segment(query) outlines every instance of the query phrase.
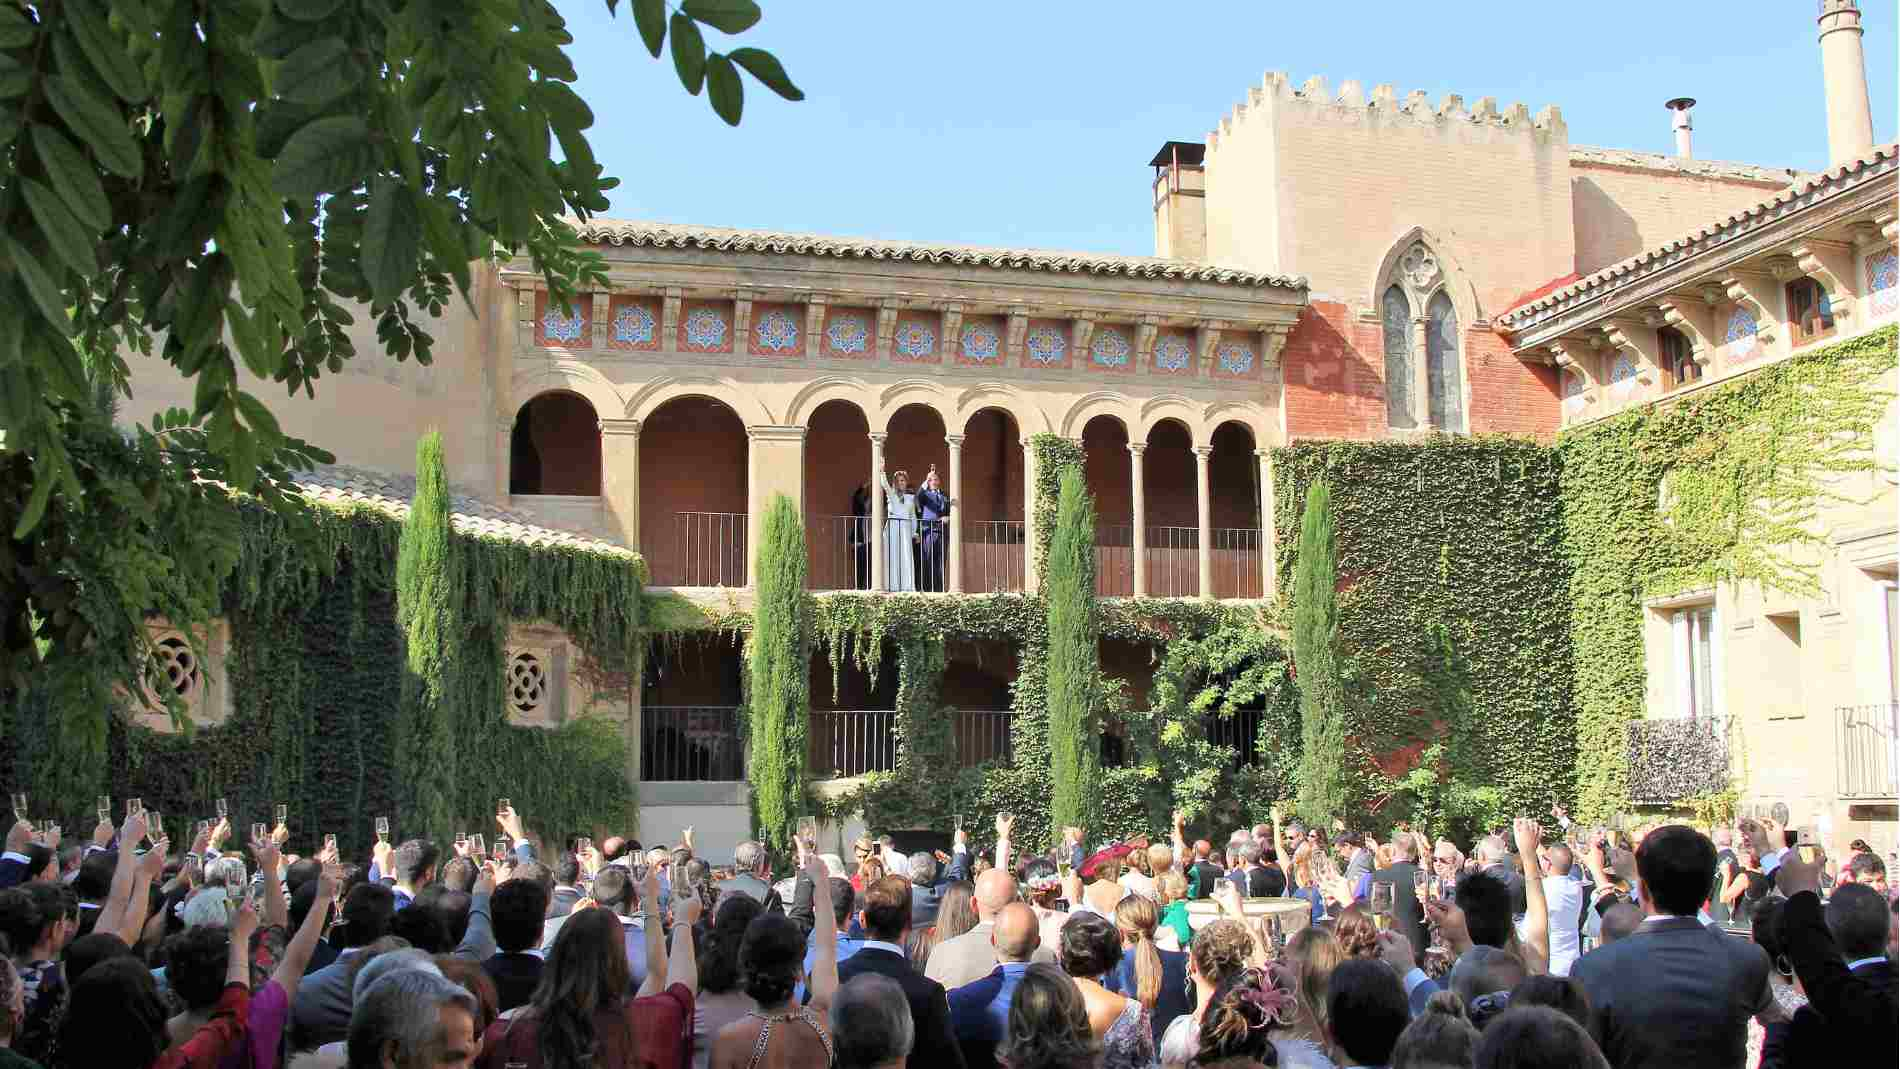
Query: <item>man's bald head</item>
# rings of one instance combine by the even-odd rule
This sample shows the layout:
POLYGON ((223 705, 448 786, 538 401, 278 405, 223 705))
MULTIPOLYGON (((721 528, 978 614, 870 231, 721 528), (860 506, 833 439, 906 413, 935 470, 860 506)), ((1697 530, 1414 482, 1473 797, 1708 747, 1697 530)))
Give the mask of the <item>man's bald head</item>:
POLYGON ((1642 909, 1627 901, 1623 901, 1605 911, 1602 916, 1600 930, 1602 943, 1606 945, 1633 934, 1641 927, 1644 917, 1642 909))
POLYGON ((996 917, 992 931, 992 943, 1000 962, 1027 962, 1040 945, 1039 922, 1034 910, 1026 904, 1013 902, 1004 906, 996 917))
POLYGON ((993 920, 996 914, 1016 899, 1017 890, 1015 881, 1007 870, 992 868, 979 874, 975 883, 975 905, 980 920, 993 920))
POLYGON ((1193 850, 1197 859, 1203 861, 1208 860, 1212 850, 1212 845, 1207 839, 1199 839, 1193 845, 1193 850))

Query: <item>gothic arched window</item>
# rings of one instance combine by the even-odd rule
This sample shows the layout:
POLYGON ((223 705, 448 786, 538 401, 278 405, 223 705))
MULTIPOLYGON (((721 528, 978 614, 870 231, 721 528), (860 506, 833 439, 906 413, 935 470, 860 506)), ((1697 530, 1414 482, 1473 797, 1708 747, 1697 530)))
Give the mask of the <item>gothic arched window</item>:
POLYGON ((1437 428, 1450 431, 1463 430, 1462 383, 1459 361, 1457 314, 1447 293, 1441 288, 1429 301, 1427 315, 1427 362, 1430 423, 1437 428))
POLYGON ((1413 370, 1412 335, 1412 314, 1409 300, 1401 286, 1396 283, 1387 288, 1382 299, 1385 377, 1389 427, 1408 428, 1413 426, 1411 395, 1413 370))

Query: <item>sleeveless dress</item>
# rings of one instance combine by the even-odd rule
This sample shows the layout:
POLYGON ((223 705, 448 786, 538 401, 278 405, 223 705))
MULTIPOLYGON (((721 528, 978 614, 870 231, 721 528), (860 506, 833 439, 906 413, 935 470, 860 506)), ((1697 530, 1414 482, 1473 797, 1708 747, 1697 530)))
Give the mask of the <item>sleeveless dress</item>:
POLYGON ((816 1015, 807 1007, 786 1013, 768 1015, 754 1011, 747 1013, 748 1017, 760 1020, 762 1024, 750 1059, 747 1064, 747 1069, 758 1069, 767 1051, 774 1025, 782 1022, 801 1021, 813 1029, 821 1041, 826 1052, 825 1064, 829 1066, 836 1061, 831 1039, 820 1023, 816 1015))
POLYGON ((1102 1069, 1151 1069, 1157 1064, 1155 1043, 1147 1011, 1137 999, 1128 998, 1122 1013, 1107 1031, 1103 1038, 1102 1069))

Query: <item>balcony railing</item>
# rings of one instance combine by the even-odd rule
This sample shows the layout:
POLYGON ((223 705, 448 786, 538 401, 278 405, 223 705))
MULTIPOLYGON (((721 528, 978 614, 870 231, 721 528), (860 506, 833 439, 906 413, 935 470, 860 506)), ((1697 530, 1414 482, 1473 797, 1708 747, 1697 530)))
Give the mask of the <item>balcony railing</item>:
POLYGON ((1231 715, 1223 715, 1215 710, 1203 715, 1202 724, 1207 741, 1213 745, 1226 748, 1232 752, 1235 767, 1253 766, 1259 763, 1263 755, 1259 751, 1258 744, 1260 729, 1265 713, 1259 709, 1238 709, 1231 715))
POLYGON ((1096 574, 1096 593, 1098 597, 1125 597, 1134 595, 1134 573, 1133 526, 1125 524, 1097 525, 1095 533, 1096 574))
POLYGON ((872 547, 870 539, 871 518, 863 516, 818 516, 808 520, 809 556, 810 571, 808 585, 811 590, 866 590, 870 588, 872 547))
POLYGON ((1215 528, 1211 530, 1214 596, 1218 598, 1243 598, 1256 599, 1262 597, 1262 531, 1257 528, 1215 528))
POLYGON ((1642 804, 1665 804, 1700 795, 1717 793, 1730 786, 1729 720, 1721 717, 1673 717, 1636 720, 1627 724, 1628 793, 1631 801, 1642 804))
POLYGON ((1194 527, 1149 526, 1146 532, 1146 579, 1147 595, 1155 597, 1199 597, 1199 529, 1194 527))
POLYGON ((652 782, 681 781, 736 781, 744 778, 743 744, 739 728, 740 709, 727 706, 650 706, 642 709, 641 780, 652 782))
POLYGON ((1025 553, 1026 529, 1023 521, 966 521, 962 523, 963 540, 961 550, 963 590, 972 593, 1021 592, 1025 585, 1025 553))
POLYGON ((894 769, 896 762, 895 710, 812 711, 808 747, 808 764, 812 778, 841 778, 894 769))
POLYGON ((675 514, 673 543, 665 554, 657 554, 649 558, 653 584, 657 586, 715 587, 742 587, 746 581, 747 539, 747 513, 680 512, 675 514))
POLYGON ((986 710, 956 709, 954 713, 954 727, 958 758, 961 767, 970 767, 993 761, 1007 763, 1013 756, 1011 711, 1007 710, 986 710))
POLYGON ((1839 732, 1837 750, 1839 765, 1839 793, 1842 798, 1886 799, 1900 797, 1900 772, 1895 763, 1896 738, 1900 738, 1900 703, 1883 703, 1840 707, 1836 711, 1839 732))

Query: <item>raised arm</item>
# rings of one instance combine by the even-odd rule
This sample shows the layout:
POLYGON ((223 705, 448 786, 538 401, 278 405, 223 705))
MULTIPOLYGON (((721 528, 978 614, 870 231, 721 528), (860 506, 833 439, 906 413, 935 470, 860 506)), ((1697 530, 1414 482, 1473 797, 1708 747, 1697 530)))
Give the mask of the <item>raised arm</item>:
POLYGON ((817 920, 814 939, 816 953, 809 985, 810 1003, 815 1013, 824 1016, 838 987, 836 918, 831 896, 830 877, 822 861, 815 859, 807 873, 814 886, 813 903, 817 920))
MULTIPOLYGON (((668 954, 663 920, 659 905, 658 866, 648 865, 640 889, 640 905, 644 922, 644 940, 646 955, 647 977, 638 995, 642 996, 656 994, 665 989, 670 979, 668 954)), ((675 942, 691 942, 691 933, 689 929, 686 939, 675 942)))
POLYGON ((281 857, 278 847, 267 839, 254 841, 250 844, 254 859, 262 876, 263 914, 262 923, 268 927, 288 928, 288 910, 286 898, 283 893, 279 871, 281 857))
POLYGON ((996 819, 997 842, 995 856, 995 867, 1004 872, 1009 872, 1010 842, 1010 835, 1013 825, 1013 816, 999 814, 996 819))
POLYGON ((325 865, 318 879, 315 901, 289 944, 271 979, 284 991, 287 1002, 294 999, 302 976, 326 923, 329 910, 341 881, 341 867, 333 863, 325 865))
MULTIPOLYGON (((665 982, 667 986, 680 984, 696 995, 698 991, 696 953, 694 933, 703 905, 697 894, 689 894, 675 900, 675 920, 673 945, 665 970, 665 982)), ((823 915, 829 919, 832 914, 827 900, 823 915)), ((648 984, 652 983, 654 974, 650 974, 648 984)))
POLYGON ((1525 923, 1525 943, 1534 961, 1526 961, 1527 969, 1533 973, 1547 973, 1549 958, 1549 916, 1538 852, 1542 832, 1540 824, 1533 818, 1520 817, 1515 819, 1513 829, 1524 879, 1527 908, 1525 923))
MULTIPOLYGON (((118 841, 118 857, 107 899, 96 922, 95 931, 116 932, 122 930, 139 860, 135 845, 145 837, 146 823, 143 813, 128 816, 121 828, 118 841)), ((127 941, 131 945, 137 945, 135 938, 127 941)))
MULTIPOLYGON (((133 876, 133 880, 120 929, 120 935, 128 945, 136 945, 141 936, 150 911, 150 886, 162 875, 170 840, 161 838, 138 860, 133 876)), ((230 888, 226 894, 233 893, 230 888)))

